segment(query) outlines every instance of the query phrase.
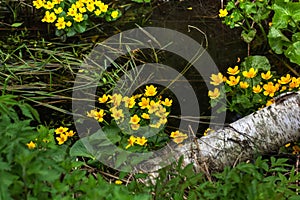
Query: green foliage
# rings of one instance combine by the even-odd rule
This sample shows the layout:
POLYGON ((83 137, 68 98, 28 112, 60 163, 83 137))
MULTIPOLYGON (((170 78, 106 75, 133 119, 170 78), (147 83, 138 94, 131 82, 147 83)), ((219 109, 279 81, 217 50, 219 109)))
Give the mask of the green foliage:
POLYGON ((294 182, 299 179, 300 175, 295 173, 294 167, 287 163, 287 159, 282 158, 276 159, 273 157, 269 160, 258 157, 254 163, 240 163, 234 168, 226 167, 223 172, 212 174, 211 181, 208 181, 206 177, 208 174, 193 172, 193 166, 191 164, 183 168, 181 166, 181 161, 177 164, 161 170, 160 171, 155 185, 150 186, 152 191, 155 195, 155 199, 226 199, 262 199, 260 200, 269 199, 295 199, 298 197, 295 190, 298 186, 294 182))
MULTIPOLYGON (((34 120, 37 111, 31 112, 27 111, 19 114, 15 113, 14 106, 23 107, 21 106, 30 107, 29 105, 15 101, 12 96, 1 96, 1 100, 8 100, 6 101, 1 101, 1 105, 7 107, 7 110, 0 110, 0 175, 1 179, 0 186, 0 199, 6 200, 15 199, 130 199, 150 199, 148 195, 144 193, 134 194, 124 186, 112 185, 103 179, 100 174, 95 173, 96 178, 85 170, 81 169, 85 162, 77 161, 75 156, 69 156, 69 150, 68 146, 58 146, 53 138, 54 130, 41 125, 36 128, 29 125, 34 120), (33 142, 34 146, 29 147, 29 141, 33 142), (11 114, 6 114, 8 110, 11 114)), ((31 111, 35 109, 30 108, 31 111)))
POLYGON ((226 6, 226 11, 230 11, 230 14, 222 15, 220 10, 220 17, 224 17, 223 22, 231 28, 239 27, 243 28, 241 35, 244 41, 249 44, 255 39, 267 42, 272 50, 277 54, 284 54, 290 61, 299 65, 300 63, 300 29, 299 25, 300 19, 300 2, 296 2, 289 0, 264 0, 256 1, 244 0, 236 2, 235 0, 230 0, 226 6), (263 24, 270 20, 268 28, 263 24), (258 34, 258 30, 260 30, 260 34, 258 34))
POLYGON ((274 11, 274 15, 272 19, 272 25, 269 32, 268 36, 269 42, 271 48, 275 53, 280 54, 284 53, 285 56, 290 59, 290 61, 299 65, 300 63, 300 29, 299 25, 300 17, 300 2, 285 1, 281 0, 276 0, 272 7, 274 11))

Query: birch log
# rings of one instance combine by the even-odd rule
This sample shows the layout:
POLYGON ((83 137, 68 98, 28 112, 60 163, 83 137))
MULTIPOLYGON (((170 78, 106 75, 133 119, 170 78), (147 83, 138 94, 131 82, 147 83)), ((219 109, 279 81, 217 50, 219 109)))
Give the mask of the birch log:
MULTIPOLYGON (((226 126, 222 129, 215 131, 208 135, 200 138, 175 149, 174 150, 177 155, 183 155, 184 157, 183 165, 193 163, 196 171, 203 171, 203 169, 211 171, 220 171, 226 166, 230 166, 239 161, 244 161, 251 158, 256 155, 269 153, 277 150, 288 142, 297 141, 300 137, 300 92, 295 92, 287 93, 275 99, 275 103, 251 114, 237 121, 226 126)), ((162 160, 156 162, 156 164, 163 161, 163 158, 159 158, 162 160)))

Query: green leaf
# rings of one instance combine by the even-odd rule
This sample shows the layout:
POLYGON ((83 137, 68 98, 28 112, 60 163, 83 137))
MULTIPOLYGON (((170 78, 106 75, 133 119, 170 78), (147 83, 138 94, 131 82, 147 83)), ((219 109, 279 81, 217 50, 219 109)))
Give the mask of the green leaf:
POLYGON ((17 23, 13 23, 11 26, 15 28, 19 27, 24 23, 22 22, 16 22, 17 23))
POLYGON ((270 70, 271 67, 268 59, 264 56, 260 56, 256 55, 257 56, 250 56, 244 59, 246 60, 240 64, 246 69, 244 70, 250 70, 248 69, 253 68, 259 70, 266 71, 270 70))
POLYGON ((271 27, 269 32, 268 34, 268 38, 269 44, 272 50, 277 54, 282 54, 283 52, 283 47, 288 46, 290 44, 290 40, 278 29, 274 27, 271 27))
POLYGON ((73 146, 71 147, 70 151, 70 155, 73 156, 78 157, 76 156, 81 156, 93 159, 95 159, 94 154, 90 152, 92 152, 91 148, 87 148, 88 144, 89 144, 87 140, 87 138, 83 138, 75 142, 73 146))
POLYGON ((73 27, 71 28, 67 31, 67 36, 70 37, 75 35, 76 33, 75 29, 73 27))
POLYGON ((273 9, 275 13, 272 20, 272 26, 277 28, 284 29, 282 28, 287 28, 290 18, 291 14, 288 9, 286 3, 276 3, 275 5, 274 3, 273 9))
POLYGON ((86 29, 86 25, 84 24, 79 23, 75 23, 74 26, 74 30, 75 28, 76 32, 81 33, 85 32, 86 29))
POLYGON ((299 65, 300 65, 300 41, 296 42, 289 46, 288 49, 284 52, 285 56, 289 58, 291 62, 295 63, 299 65))
POLYGON ((241 34, 242 38, 246 43, 250 43, 255 37, 256 35, 256 31, 257 33, 256 29, 252 29, 249 31, 243 30, 241 34))

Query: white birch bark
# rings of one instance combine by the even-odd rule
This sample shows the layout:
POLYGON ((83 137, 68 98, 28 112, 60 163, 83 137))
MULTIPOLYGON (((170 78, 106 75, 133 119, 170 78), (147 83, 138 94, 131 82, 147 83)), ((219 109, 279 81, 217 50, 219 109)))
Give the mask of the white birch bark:
POLYGON ((182 155, 184 155, 184 166, 190 163, 194 163, 196 172, 205 169, 214 170, 221 170, 228 165, 232 166, 239 161, 244 161, 258 154, 265 154, 277 150, 284 145, 290 142, 298 140, 300 137, 300 91, 281 95, 275 99, 275 103, 251 114, 235 122, 230 124, 224 128, 211 133, 198 139, 194 142, 186 144, 182 147, 175 149, 182 155))
MULTIPOLYGON (((257 111, 226 126, 222 129, 213 132, 206 136, 204 136, 184 145, 170 150, 175 151, 175 155, 178 155, 177 160, 182 154, 184 157, 183 165, 193 163, 196 172, 203 171, 220 171, 226 166, 232 166, 238 162, 253 158, 256 155, 266 154, 277 150, 284 145, 290 142, 298 140, 300 137, 300 91, 298 92, 292 92, 283 94, 276 98, 275 103, 269 106, 257 111)), ((159 169, 159 163, 164 163, 167 159, 162 156, 154 161, 148 162, 143 166, 151 166, 152 170, 155 168, 159 169)))

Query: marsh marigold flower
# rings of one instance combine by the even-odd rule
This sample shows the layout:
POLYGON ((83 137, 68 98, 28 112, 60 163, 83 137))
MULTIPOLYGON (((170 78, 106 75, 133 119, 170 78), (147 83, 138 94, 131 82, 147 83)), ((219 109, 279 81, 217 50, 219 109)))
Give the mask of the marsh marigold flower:
POLYGON ((249 78, 254 78, 256 76, 257 72, 258 71, 253 68, 249 68, 251 69, 248 71, 243 71, 242 73, 244 77, 249 78))
POLYGON ((112 11, 111 16, 113 19, 117 18, 119 14, 120 13, 116 10, 114 11, 112 11))
POLYGON ((80 22, 84 20, 82 13, 77 13, 74 17, 73 19, 75 20, 73 21, 80 22))
POLYGON ((266 72, 268 73, 261 73, 261 75, 262 79, 267 80, 269 80, 273 75, 272 76, 270 71, 266 72))
POLYGON ((54 10, 55 14, 59 14, 63 12, 63 11, 62 7, 56 8, 58 9, 54 8, 54 10))
POLYGON ((240 80, 240 76, 236 77, 232 76, 229 76, 229 80, 226 80, 226 83, 230 86, 234 86, 238 84, 240 80))
POLYGON ((117 180, 116 179, 115 184, 120 185, 123 183, 121 180, 117 180))
POLYGON ((152 85, 148 86, 146 86, 145 92, 145 96, 155 96, 157 93, 157 87, 155 87, 152 85))
POLYGON ((36 145, 33 141, 30 141, 30 142, 26 144, 29 149, 33 149, 37 146, 36 145))
POLYGON ((140 128, 140 124, 131 124, 131 129, 134 130, 138 130, 140 128))
POLYGON ((270 99, 272 100, 268 100, 266 104, 266 106, 268 106, 274 103, 274 99, 270 99))
POLYGON ((172 103, 173 101, 167 98, 165 100, 161 102, 162 104, 163 105, 168 107, 172 106, 172 103))
POLYGON ((66 141, 67 141, 68 136, 64 134, 60 134, 60 136, 55 138, 57 139, 55 140, 57 140, 59 145, 61 145, 66 141))
POLYGON ((141 109, 145 109, 149 106, 150 100, 149 98, 142 97, 141 102, 138 103, 138 105, 139 105, 141 109))
POLYGON ((287 76, 283 76, 279 79, 281 80, 278 80, 278 83, 283 84, 287 84, 291 81, 291 77, 290 74, 285 75, 287 76))
POLYGON ((186 139, 188 138, 187 134, 185 134, 177 130, 178 131, 172 132, 171 133, 170 137, 174 139, 172 140, 177 144, 181 143, 186 139))
POLYGON ((122 95, 120 94, 116 94, 118 93, 114 94, 111 96, 109 96, 111 100, 107 103, 111 103, 115 106, 119 106, 121 103, 122 99, 122 95))
POLYGON ((94 114, 94 119, 95 119, 100 122, 103 122, 104 120, 103 116, 107 114, 105 114, 103 109, 101 109, 98 113, 97 110, 94 114))
POLYGON ((150 119, 150 115, 146 113, 142 113, 141 117, 144 119, 150 119))
POLYGON ((212 81, 210 82, 211 84, 216 86, 222 83, 223 82, 223 78, 224 78, 222 74, 220 73, 216 74, 212 74, 210 78, 212 81))
POLYGON ((263 90, 262 89, 260 85, 255 85, 257 86, 253 86, 253 88, 252 88, 254 93, 259 93, 263 90))
POLYGON ((130 118, 130 122, 128 123, 134 124, 138 124, 140 121, 141 120, 140 117, 139 118, 137 114, 134 115, 134 116, 130 118))
POLYGON ((298 78, 294 77, 291 79, 291 83, 290 81, 289 86, 291 89, 299 87, 300 83, 300 77, 298 78))
POLYGON ((142 146, 146 144, 147 140, 144 136, 142 137, 138 137, 136 138, 136 142, 135 143, 142 146))
POLYGON ((65 29, 66 25, 66 22, 64 21, 64 17, 59 17, 56 24, 54 25, 56 26, 58 30, 63 29, 65 29))
POLYGON ((55 129, 55 133, 58 134, 62 134, 66 132, 67 130, 68 132, 68 128, 66 127, 64 127, 60 126, 59 128, 55 129))
POLYGON ((275 93, 278 89, 276 86, 276 85, 273 84, 273 82, 268 82, 268 83, 263 85, 263 89, 265 90, 263 94, 266 96, 268 96, 273 97, 275 93))
POLYGON ((220 9, 219 12, 219 17, 224 17, 228 15, 228 11, 225 9, 220 9))
POLYGON ((147 108, 148 108, 148 113, 151 114, 158 110, 159 106, 159 103, 152 100, 151 99, 150 103, 147 108))
POLYGON ((37 9, 39 9, 43 7, 44 5, 44 1, 42 0, 35 0, 37 1, 33 1, 33 6, 37 9))
POLYGON ((135 138, 132 134, 128 140, 128 145, 124 148, 127 149, 132 146, 134 146, 134 144, 136 141, 136 136, 135 138))
POLYGON ((108 7, 109 6, 101 2, 98 6, 102 13, 103 12, 107 12, 108 7))
POLYGON ((240 88, 245 89, 247 89, 249 86, 250 85, 246 82, 240 82, 239 86, 240 84, 240 88))
POLYGON ((100 9, 96 9, 94 12, 95 15, 98 16, 101 14, 101 10, 100 9))
POLYGON ((220 96, 220 92, 218 88, 216 88, 212 91, 208 91, 208 95, 211 99, 215 99, 219 97, 220 96))
POLYGON ((121 109, 116 109, 114 106, 113 108, 109 110, 113 113, 111 115, 115 120, 119 120, 123 118, 124 118, 123 110, 121 109))
POLYGON ((108 101, 109 97, 108 95, 104 94, 103 95, 103 96, 98 98, 99 103, 106 103, 108 101))
POLYGON ((234 68, 229 67, 227 70, 227 73, 230 75, 235 75, 239 73, 240 71, 238 67, 239 66, 235 66, 234 68))

